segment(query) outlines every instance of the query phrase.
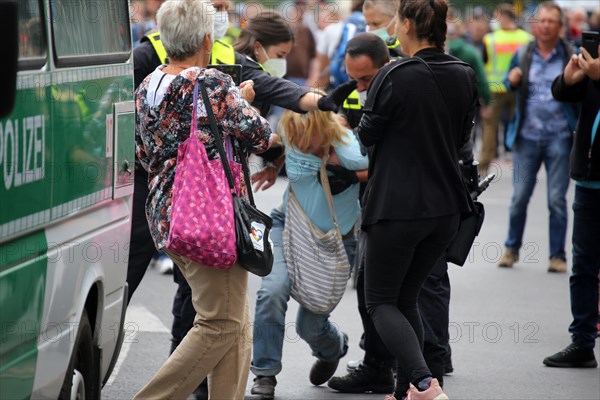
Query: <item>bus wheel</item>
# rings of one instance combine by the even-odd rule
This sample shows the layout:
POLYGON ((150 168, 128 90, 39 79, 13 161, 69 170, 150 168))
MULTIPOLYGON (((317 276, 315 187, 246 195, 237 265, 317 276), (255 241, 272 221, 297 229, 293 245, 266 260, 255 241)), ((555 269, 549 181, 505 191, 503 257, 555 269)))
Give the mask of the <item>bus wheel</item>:
POLYGON ((59 397, 60 400, 89 400, 93 398, 93 379, 94 363, 93 340, 91 327, 86 310, 84 310, 82 316, 81 321, 78 328, 77 337, 73 351, 61 390, 59 397))

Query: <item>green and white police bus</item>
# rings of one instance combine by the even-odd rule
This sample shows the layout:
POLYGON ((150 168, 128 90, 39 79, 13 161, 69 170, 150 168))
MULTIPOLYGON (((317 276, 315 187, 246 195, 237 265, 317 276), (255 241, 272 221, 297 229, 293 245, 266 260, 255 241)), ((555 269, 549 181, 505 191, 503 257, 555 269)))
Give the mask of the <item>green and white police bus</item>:
POLYGON ((0 0, 0 148, 0 399, 97 399, 116 361, 120 349, 127 295, 126 277, 133 187, 134 141, 133 69, 128 0, 0 0))

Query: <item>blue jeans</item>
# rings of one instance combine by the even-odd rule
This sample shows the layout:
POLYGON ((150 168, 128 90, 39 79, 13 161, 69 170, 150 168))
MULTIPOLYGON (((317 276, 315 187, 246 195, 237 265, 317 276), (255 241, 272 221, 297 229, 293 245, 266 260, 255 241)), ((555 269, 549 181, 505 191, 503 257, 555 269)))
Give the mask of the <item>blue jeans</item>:
POLYGON ((598 301, 599 297, 598 278, 600 270, 600 189, 590 189, 576 186, 574 203, 573 204, 574 218, 572 242, 573 246, 573 261, 572 274, 570 278, 570 292, 573 321, 568 329, 572 336, 572 341, 584 347, 593 348, 598 334, 596 325, 598 321, 598 301))
POLYGON ((513 194, 510 207, 509 226, 508 238, 505 243, 505 247, 517 253, 521 247, 527 214, 527 207, 537 181, 537 174, 543 162, 545 166, 548 178, 547 195, 549 217, 550 258, 558 257, 566 260, 565 249, 565 242, 567 227, 567 215, 566 194, 569 183, 569 161, 572 139, 562 139, 531 141, 521 137, 515 144, 513 151, 513 194))
MULTIPOLYGON (((294 340, 294 335, 288 331, 285 321, 285 314, 287 310, 287 303, 290 298, 291 285, 283 252, 283 232, 286 214, 276 209, 271 214, 274 223, 271 231, 274 259, 272 272, 262 279, 261 287, 257 293, 254 327, 253 332, 253 359, 250 370, 255 376, 275 376, 282 370, 282 353, 284 339, 294 340)), ((329 320, 329 314, 316 314, 300 306, 296 320, 295 329, 297 334, 308 343, 314 356, 323 361, 334 361, 342 357, 347 352, 347 343, 336 325, 329 320)), ((353 265, 356 239, 352 237, 343 241, 351 265, 353 265)))

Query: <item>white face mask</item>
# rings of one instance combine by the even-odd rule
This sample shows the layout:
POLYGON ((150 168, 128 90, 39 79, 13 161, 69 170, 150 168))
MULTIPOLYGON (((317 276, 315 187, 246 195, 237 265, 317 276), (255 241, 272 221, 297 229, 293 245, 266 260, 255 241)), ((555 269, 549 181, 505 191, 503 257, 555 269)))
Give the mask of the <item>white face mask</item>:
POLYGON ((501 29, 500 22, 497 20, 493 20, 490 22, 490 26, 492 31, 496 31, 501 29))
POLYGON ((216 12, 214 16, 214 36, 215 40, 219 40, 224 37, 229 27, 229 21, 228 12, 224 11, 225 12, 216 12))
POLYGON ((359 100, 359 101, 362 107, 363 106, 366 104, 367 96, 367 91, 366 90, 358 92, 359 100))
POLYGON ((286 75, 287 71, 287 63, 286 59, 282 59, 276 58, 272 59, 268 57, 267 53, 263 46, 259 44, 261 47, 267 59, 262 65, 263 65, 264 70, 272 76, 281 78, 286 75))

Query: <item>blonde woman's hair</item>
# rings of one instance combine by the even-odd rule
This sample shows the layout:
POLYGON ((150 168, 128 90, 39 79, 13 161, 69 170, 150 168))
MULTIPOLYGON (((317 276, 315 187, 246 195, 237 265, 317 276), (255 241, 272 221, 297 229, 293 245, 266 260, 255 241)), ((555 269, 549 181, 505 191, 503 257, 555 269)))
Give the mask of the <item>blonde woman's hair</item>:
POLYGON ((314 137, 321 137, 320 146, 324 148, 331 147, 335 142, 344 143, 348 136, 347 130, 340 124, 332 112, 326 112, 318 110, 310 111, 305 114, 301 114, 288 110, 283 113, 279 123, 279 128, 282 133, 286 144, 302 152, 309 153, 314 137))

